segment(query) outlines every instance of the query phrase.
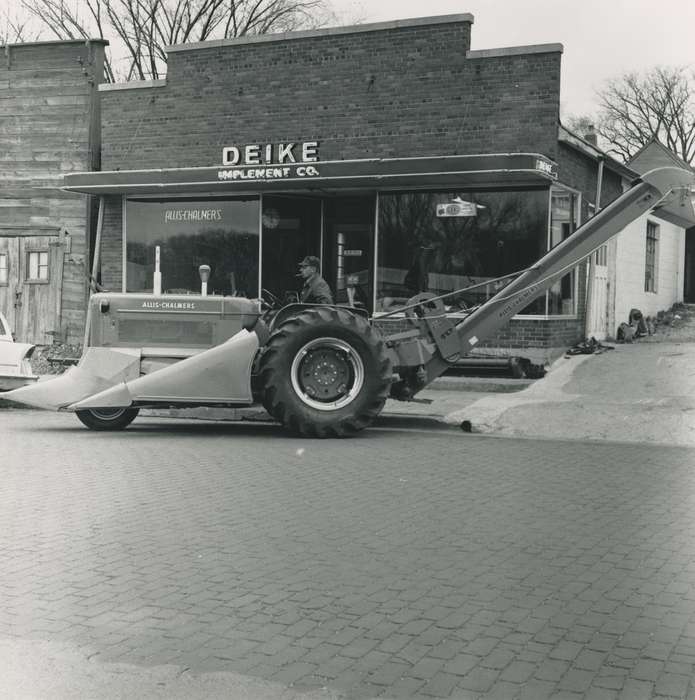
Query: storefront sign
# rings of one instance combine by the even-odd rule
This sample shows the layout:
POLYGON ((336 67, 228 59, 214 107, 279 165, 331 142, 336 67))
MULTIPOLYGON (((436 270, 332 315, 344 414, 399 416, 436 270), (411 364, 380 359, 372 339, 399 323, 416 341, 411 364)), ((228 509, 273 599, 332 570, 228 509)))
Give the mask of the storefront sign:
POLYGON ((542 160, 540 159, 536 159, 536 169, 554 178, 557 178, 557 172, 555 164, 549 161, 542 160))
POLYGON ((222 155, 223 166, 281 165, 296 163, 310 163, 318 161, 318 142, 311 141, 302 143, 252 144, 241 146, 228 146, 223 148, 222 155))
POLYGON ((283 179, 306 178, 313 178, 321 176, 318 168, 312 165, 297 165, 293 166, 256 168, 238 168, 218 170, 218 180, 261 181, 283 179))
POLYGON ((464 201, 455 201, 445 204, 438 204, 436 210, 436 216, 441 218, 452 217, 473 217, 477 215, 477 208, 475 203, 464 201))

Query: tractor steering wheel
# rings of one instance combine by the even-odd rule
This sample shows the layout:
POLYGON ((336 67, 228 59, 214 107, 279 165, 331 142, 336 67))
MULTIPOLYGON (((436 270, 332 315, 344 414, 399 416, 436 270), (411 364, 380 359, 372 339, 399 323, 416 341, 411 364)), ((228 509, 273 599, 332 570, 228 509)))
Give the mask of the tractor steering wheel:
POLYGON ((282 301, 270 291, 262 287, 261 292, 261 302, 265 304, 269 309, 280 309, 283 305, 282 301))

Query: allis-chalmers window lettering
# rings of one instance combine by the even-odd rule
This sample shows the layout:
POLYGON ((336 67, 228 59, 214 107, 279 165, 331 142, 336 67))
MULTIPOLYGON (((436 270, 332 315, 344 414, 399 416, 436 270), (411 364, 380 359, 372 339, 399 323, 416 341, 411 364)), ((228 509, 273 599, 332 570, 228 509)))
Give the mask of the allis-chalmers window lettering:
POLYGON ((165 222, 196 221, 222 221, 222 209, 203 209, 187 208, 185 209, 169 209, 165 210, 164 215, 165 222))

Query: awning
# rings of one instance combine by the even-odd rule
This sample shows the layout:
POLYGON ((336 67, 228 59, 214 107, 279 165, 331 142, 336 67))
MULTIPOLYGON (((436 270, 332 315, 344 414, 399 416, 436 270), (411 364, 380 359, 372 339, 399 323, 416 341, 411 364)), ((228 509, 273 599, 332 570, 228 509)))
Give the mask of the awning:
POLYGON ((321 192, 351 189, 385 189, 445 187, 464 188, 546 186, 557 178, 557 165, 545 156, 531 153, 495 154, 373 159, 275 164, 87 172, 65 175, 62 190, 91 194, 150 194, 189 193, 240 194, 244 193, 313 191, 321 192))

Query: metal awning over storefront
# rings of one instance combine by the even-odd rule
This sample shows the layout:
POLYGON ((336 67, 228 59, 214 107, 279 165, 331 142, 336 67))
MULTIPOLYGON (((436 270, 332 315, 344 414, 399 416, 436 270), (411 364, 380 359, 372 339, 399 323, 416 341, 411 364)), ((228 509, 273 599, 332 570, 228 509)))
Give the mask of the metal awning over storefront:
POLYGON ((557 165, 545 156, 531 153, 467 155, 305 162, 227 166, 87 172, 65 175, 62 190, 97 195, 116 194, 140 195, 198 193, 221 194, 243 194, 265 192, 325 192, 360 189, 389 190, 438 187, 477 188, 546 187, 557 178, 557 165))

